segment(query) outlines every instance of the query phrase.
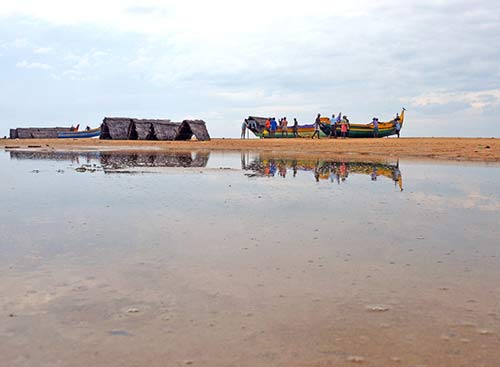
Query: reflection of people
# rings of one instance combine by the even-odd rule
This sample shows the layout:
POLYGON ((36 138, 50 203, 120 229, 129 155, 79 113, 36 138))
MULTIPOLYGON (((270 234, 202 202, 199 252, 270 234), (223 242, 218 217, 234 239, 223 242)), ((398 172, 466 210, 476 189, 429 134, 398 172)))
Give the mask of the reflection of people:
POLYGON ((279 173, 281 177, 286 178, 287 169, 285 161, 280 161, 279 166, 278 164, 279 172, 279 173))
POLYGON ((319 162, 318 160, 315 166, 314 173, 314 175, 316 182, 319 182, 320 174, 319 166, 319 162))
POLYGON ((315 121, 314 126, 315 130, 311 138, 312 138, 313 140, 316 135, 319 140, 320 138, 320 128, 321 122, 320 118, 321 116, 319 112, 315 121))
POLYGON ((403 191, 402 177, 399 168, 399 166, 396 166, 393 170, 393 179, 395 183, 395 185, 398 185, 400 189, 400 191, 403 191))
POLYGON ((377 169, 378 168, 374 165, 373 164, 373 169, 371 175, 371 179, 372 181, 376 181, 377 179, 378 174, 377 169))
POLYGON ((297 173, 297 161, 295 160, 293 160, 292 163, 293 177, 296 177, 297 173))

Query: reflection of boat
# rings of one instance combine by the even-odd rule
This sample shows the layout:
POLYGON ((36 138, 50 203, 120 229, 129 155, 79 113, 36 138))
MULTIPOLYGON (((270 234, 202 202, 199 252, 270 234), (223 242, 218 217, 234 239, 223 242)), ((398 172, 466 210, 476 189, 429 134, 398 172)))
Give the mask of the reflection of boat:
MULTIPOLYGON (((265 129, 265 125, 267 118, 257 117, 250 116, 250 117, 246 119, 250 130, 258 137, 270 138, 269 132, 265 129)), ((373 138, 373 124, 350 124, 350 128, 347 136, 351 138, 373 138)), ((378 137, 384 137, 396 134, 395 123, 394 119, 387 122, 379 122, 379 126, 378 137)), ((305 125, 299 125, 297 133, 299 137, 311 137, 315 130, 314 124, 307 124, 305 125)), ((321 136, 328 136, 331 130, 329 118, 323 117, 321 120, 321 136)), ((288 136, 283 136, 279 127, 274 136, 276 138, 294 138, 293 126, 288 125, 288 136)), ((399 116, 401 128, 403 126, 405 110, 404 108, 399 116)), ((340 124, 337 127, 337 136, 340 136, 340 124)))
POLYGON ((101 132, 101 128, 99 127, 97 128, 80 131, 64 131, 58 132, 58 138, 86 138, 99 137, 101 132))
POLYGON ((292 171, 294 178, 298 171, 304 171, 313 172, 316 181, 329 179, 333 182, 341 182, 346 181, 350 174, 360 174, 370 176, 372 181, 376 181, 378 177, 385 177, 395 182, 399 187, 402 192, 403 188, 402 177, 399 167, 399 161, 395 164, 389 164, 366 162, 348 162, 324 160, 316 160, 268 159, 261 159, 259 158, 252 161, 241 168, 255 172, 250 176, 257 176, 268 177, 279 176, 285 178, 288 173, 288 169, 292 171))

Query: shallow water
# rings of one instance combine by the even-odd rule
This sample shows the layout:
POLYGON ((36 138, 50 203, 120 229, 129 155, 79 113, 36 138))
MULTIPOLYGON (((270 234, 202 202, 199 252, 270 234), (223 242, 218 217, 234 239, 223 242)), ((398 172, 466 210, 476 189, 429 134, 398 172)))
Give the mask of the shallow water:
POLYGON ((498 366, 500 338, 500 167, 451 163, 385 162, 345 162, 321 158, 311 159, 268 158, 252 153, 193 152, 170 154, 0 152, 0 326, 1 366, 174 366, 181 365, 226 366, 390 366, 498 366))

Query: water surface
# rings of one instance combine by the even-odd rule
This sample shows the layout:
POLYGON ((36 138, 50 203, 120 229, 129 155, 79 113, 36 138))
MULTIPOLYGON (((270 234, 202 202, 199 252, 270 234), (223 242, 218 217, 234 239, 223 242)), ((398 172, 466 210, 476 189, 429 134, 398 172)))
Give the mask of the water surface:
POLYGON ((184 152, 173 154, 151 154, 0 151, 0 293, 0 354, 6 366, 173 366, 190 364, 208 366, 347 366, 359 363, 369 366, 496 366, 500 364, 500 284, 499 237, 500 211, 499 166, 389 161, 384 163, 343 161, 325 157, 301 158, 258 155, 254 153, 184 152))

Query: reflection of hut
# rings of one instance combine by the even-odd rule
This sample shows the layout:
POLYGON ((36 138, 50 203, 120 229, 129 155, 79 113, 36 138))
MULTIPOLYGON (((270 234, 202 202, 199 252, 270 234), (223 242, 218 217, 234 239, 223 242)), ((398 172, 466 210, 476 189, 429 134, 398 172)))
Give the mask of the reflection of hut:
POLYGON ((68 127, 54 127, 52 128, 24 128, 10 129, 10 138, 15 139, 15 138, 24 139, 43 139, 58 138, 58 132, 68 132, 72 129, 68 127))
POLYGON ((130 130, 131 130, 132 119, 128 118, 119 118, 111 117, 113 118, 106 117, 103 121, 101 128, 101 132, 100 139, 109 140, 125 140, 129 139, 130 130))
POLYGON ((178 133, 175 140, 190 140, 194 136, 198 141, 210 140, 209 134, 207 130, 205 122, 202 120, 184 120, 179 127, 178 133))
POLYGON ((115 153, 101 153, 101 164, 105 172, 109 172, 119 170, 139 168, 164 167, 204 167, 207 165, 209 158, 209 153, 199 152, 193 157, 193 153, 189 152, 185 152, 144 154, 135 154, 115 153))

